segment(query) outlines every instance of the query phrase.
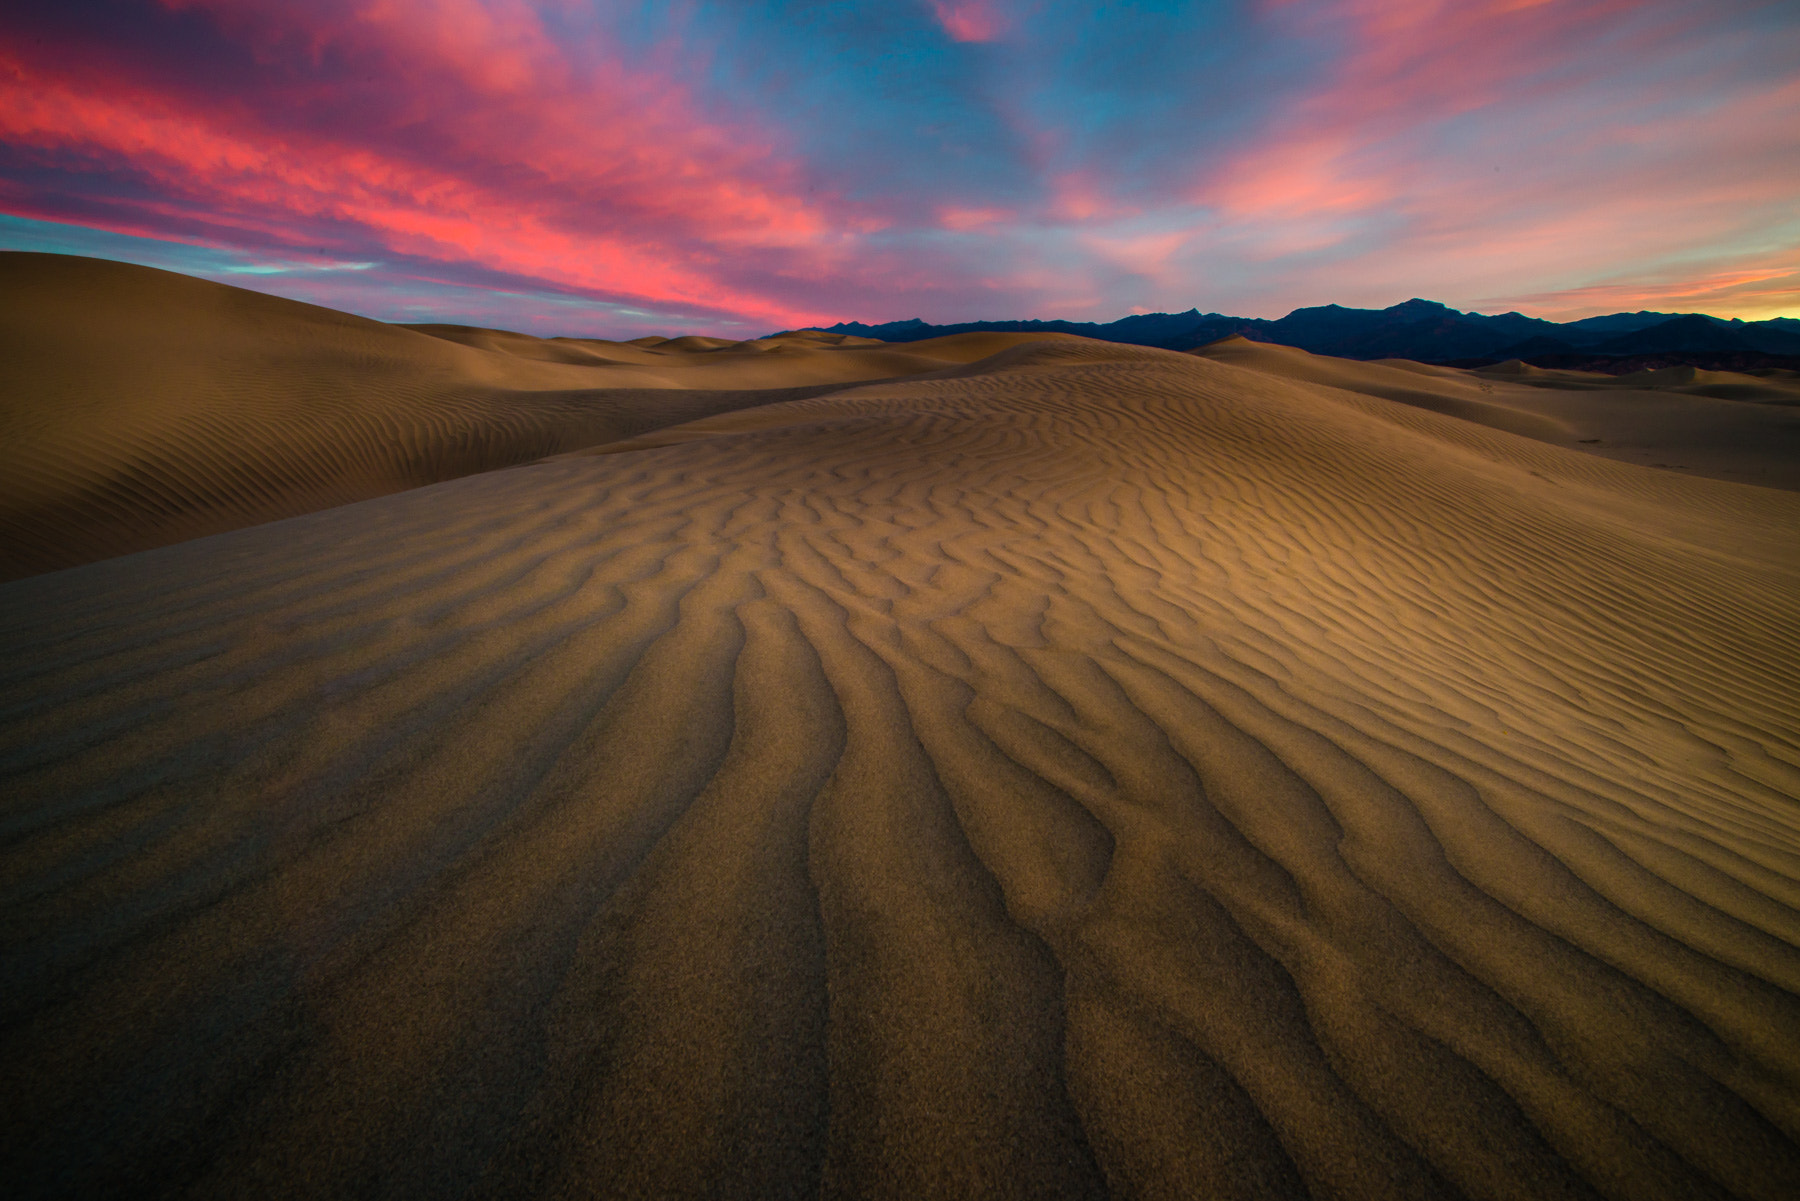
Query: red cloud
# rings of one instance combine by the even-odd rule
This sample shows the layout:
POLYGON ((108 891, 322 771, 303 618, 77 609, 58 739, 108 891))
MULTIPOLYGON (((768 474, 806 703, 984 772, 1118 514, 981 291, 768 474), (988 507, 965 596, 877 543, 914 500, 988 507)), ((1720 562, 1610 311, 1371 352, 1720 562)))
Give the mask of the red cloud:
POLYGON ((417 9, 376 0, 338 7, 325 24, 306 25, 307 12, 243 0, 164 0, 168 8, 206 9, 235 37, 273 58, 301 44, 315 60, 330 53, 360 65, 378 85, 365 88, 367 106, 349 117, 331 113, 345 86, 279 80, 254 97, 208 95, 203 78, 189 86, 137 79, 34 56, 29 45, 0 46, 0 141, 135 180, 143 212, 186 210, 200 220, 320 243, 347 226, 396 253, 478 266, 629 301, 702 307, 787 326, 828 317, 725 282, 717 265, 737 254, 778 251, 803 258, 815 244, 829 241, 827 221, 765 131, 723 123, 698 110, 666 74, 609 61, 571 70, 528 6, 430 0, 428 20, 417 9))

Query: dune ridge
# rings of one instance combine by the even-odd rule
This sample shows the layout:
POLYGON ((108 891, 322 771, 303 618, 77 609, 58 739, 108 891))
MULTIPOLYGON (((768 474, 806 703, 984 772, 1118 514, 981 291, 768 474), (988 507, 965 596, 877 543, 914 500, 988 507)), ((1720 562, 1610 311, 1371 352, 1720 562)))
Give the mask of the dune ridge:
POLYGON ((1467 370, 1396 360, 1366 362, 1338 359, 1235 337, 1195 349, 1193 354, 1284 379, 1392 400, 1605 458, 1766 487, 1800 491, 1800 388, 1788 372, 1751 375, 1679 367, 1615 377, 1591 372, 1546 370, 1515 362, 1467 370))
POLYGON ((652 345, 554 339, 452 326, 398 326, 145 267, 58 255, 0 251, 0 356, 7 363, 0 417, 0 579, 17 578, 525 462, 713 413, 826 391, 852 382, 933 372, 1023 340, 1021 335, 962 335, 897 349, 869 340, 806 331, 752 343, 707 339, 654 339, 652 345))
POLYGON ((934 378, 853 387, 295 518, 0 586, 0 864, 8 1175, 22 1195, 503 1197, 646 1196, 1790 1197, 1800 1174, 1800 495, 1617 463, 1373 394, 1196 356, 1076 341, 1014 348, 934 378))
MULTIPOLYGON (((1035 342, 1081 340, 1065 333, 970 332, 896 345, 839 333, 804 329, 752 340, 647 337, 625 342, 535 336, 455 325, 392 325, 152 269, 69 256, 0 252, 0 352, 10 368, 0 390, 0 579, 18 578, 630 438, 651 431, 875 380, 938 376, 1035 342)), ((1461 371, 1401 362, 1357 363, 1231 337, 1192 353, 1298 383, 1378 396, 1605 457, 1800 491, 1800 390, 1791 379, 1673 370, 1615 379, 1577 372, 1461 371)))

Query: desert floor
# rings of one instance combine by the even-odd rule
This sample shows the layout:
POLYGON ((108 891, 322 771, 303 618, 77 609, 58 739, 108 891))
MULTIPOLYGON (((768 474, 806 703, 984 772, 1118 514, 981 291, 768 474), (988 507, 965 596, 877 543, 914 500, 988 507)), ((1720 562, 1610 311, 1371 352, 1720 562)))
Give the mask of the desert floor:
POLYGON ((897 346, 802 333, 765 341, 588 342, 371 322, 138 268, 0 255, 0 347, 16 365, 0 414, 0 653, 0 1171, 15 1197, 1145 1196, 1150 1197, 1793 1198, 1800 1175, 1800 384, 1780 376, 1599 377, 1352 363, 1233 341, 1190 354, 1006 334, 897 346))

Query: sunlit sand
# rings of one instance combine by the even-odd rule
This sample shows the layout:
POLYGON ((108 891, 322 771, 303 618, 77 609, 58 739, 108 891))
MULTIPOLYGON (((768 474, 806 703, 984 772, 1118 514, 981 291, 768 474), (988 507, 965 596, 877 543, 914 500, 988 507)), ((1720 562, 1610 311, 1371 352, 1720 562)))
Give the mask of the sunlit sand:
POLYGON ((1791 453, 1794 380, 1710 373, 1625 379, 1335 360, 1235 340, 1185 354, 1069 338, 977 334, 901 346, 803 332, 757 342, 608 343, 379 323, 119 264, 0 255, 8 286, 0 544, 0 882, 9 1185, 27 1195, 250 1197, 931 1196, 1792 1198, 1800 1178, 1800 466, 1791 453))

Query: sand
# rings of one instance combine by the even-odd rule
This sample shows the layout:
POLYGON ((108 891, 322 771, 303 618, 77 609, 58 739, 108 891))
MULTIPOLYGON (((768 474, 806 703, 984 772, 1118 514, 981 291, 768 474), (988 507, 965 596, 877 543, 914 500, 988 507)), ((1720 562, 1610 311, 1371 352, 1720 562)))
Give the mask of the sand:
POLYGON ((1331 383, 1215 358, 1074 340, 1006 346, 964 366, 784 402, 0 586, 0 1052, 6 1177, 12 1195, 234 1197, 938 1196, 1791 1198, 1800 1168, 1800 494, 1623 463, 1379 394, 1411 369, 1348 364, 1331 383))
POLYGON ((1230 338, 1192 352, 1198 355, 1286 378, 1377 396, 1451 415, 1606 458, 1736 482, 1800 491, 1800 376, 1779 370, 1753 375, 1681 367, 1617 377, 1597 373, 1547 370, 1516 362, 1471 372, 1398 360, 1365 363, 1312 355, 1302 350, 1230 338))
POLYGON ((709 414, 834 389, 850 382, 916 375, 971 361, 1027 337, 977 334, 904 346, 813 332, 745 342, 698 338, 645 340, 653 345, 558 339, 452 326, 397 326, 159 270, 71 256, 0 251, 0 539, 0 580, 17 578, 508 466, 709 414))

